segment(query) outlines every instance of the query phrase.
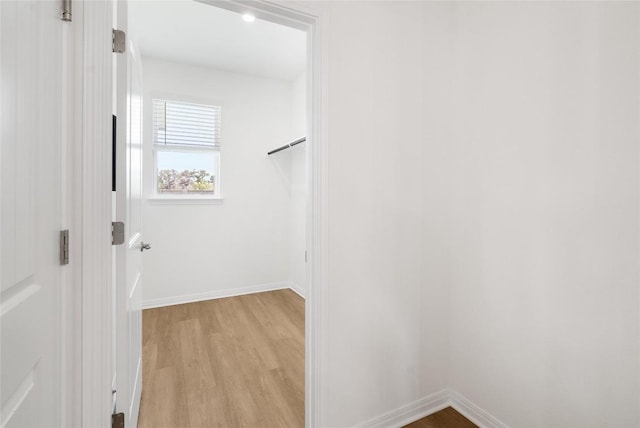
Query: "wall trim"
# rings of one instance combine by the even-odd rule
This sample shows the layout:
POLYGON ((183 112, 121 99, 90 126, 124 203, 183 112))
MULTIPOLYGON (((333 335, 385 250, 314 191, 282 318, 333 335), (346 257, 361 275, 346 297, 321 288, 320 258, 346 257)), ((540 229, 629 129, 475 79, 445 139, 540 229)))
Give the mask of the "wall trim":
POLYGON ((459 393, 453 390, 450 390, 450 405, 456 410, 481 428, 508 428, 508 426, 497 418, 486 411, 459 393))
POLYGON ((481 428, 510 428, 497 418, 478 406, 462 395, 455 391, 450 389, 445 389, 406 405, 400 407, 361 423, 354 425, 353 428, 399 428, 410 423, 430 415, 447 407, 452 407, 468 419, 481 428))
POLYGON ((305 291, 300 285, 292 281, 287 284, 289 284, 289 288, 297 294, 304 299, 305 299, 305 291))
POLYGON ((292 287, 292 282, 275 282, 237 288, 210 291, 199 293, 153 299, 143 300, 142 305, 142 309, 148 309, 209 300, 238 296, 262 292, 272 291, 284 289, 291 289, 297 293, 292 287))
POLYGON ((412 422, 434 413, 447 407, 450 405, 449 394, 449 390, 445 389, 418 400, 385 413, 362 423, 357 424, 352 428, 380 428, 401 427, 412 422))

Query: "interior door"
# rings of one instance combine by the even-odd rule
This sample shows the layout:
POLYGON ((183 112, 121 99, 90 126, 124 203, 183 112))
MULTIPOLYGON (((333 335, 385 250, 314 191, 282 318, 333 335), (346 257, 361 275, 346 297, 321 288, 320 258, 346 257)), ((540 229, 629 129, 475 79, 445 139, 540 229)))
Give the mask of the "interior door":
MULTIPOLYGON (((125 426, 132 427, 137 426, 142 384, 142 362, 141 357, 142 325, 141 299, 142 285, 142 272, 141 267, 143 251, 142 218, 142 84, 140 61, 132 43, 128 42, 124 53, 114 54, 117 65, 116 88, 117 95, 116 150, 116 219, 124 223, 125 236, 124 243, 116 248, 116 353, 117 357, 116 372, 116 412, 125 412, 125 426)), ((118 28, 126 30, 126 2, 118 2, 118 28)))
POLYGON ((1 406, 0 423, 2 427, 38 427, 62 425, 61 398, 61 351, 62 341, 60 303, 63 268, 60 262, 61 201, 63 197, 61 159, 65 133, 62 126, 71 107, 63 101, 63 58, 69 58, 63 51, 63 26, 70 24, 60 20, 60 2, 22 0, 18 1, 0 1, 0 112, 1 146, 0 150, 1 210, 0 228, 1 236, 0 265, 1 288, 0 303, 0 388, 1 406))

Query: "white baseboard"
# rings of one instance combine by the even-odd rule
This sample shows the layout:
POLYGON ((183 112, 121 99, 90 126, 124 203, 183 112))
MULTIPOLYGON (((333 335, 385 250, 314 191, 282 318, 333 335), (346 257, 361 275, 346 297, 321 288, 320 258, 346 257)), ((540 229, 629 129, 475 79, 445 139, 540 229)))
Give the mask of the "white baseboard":
POLYGON ((450 389, 450 405, 456 410, 468 419, 481 428, 508 428, 508 426, 497 418, 475 404, 457 392, 450 389))
POLYGON ((289 282, 289 288, 297 294, 304 299, 305 299, 305 293, 304 289, 294 282, 289 282))
POLYGON ((443 390, 401 407, 383 414, 367 421, 356 425, 352 428, 392 428, 400 427, 450 406, 449 397, 449 390, 443 390))
POLYGON ((482 428, 508 428, 508 426, 457 392, 449 389, 445 389, 399 408, 388 412, 362 423, 357 424, 352 428, 398 428, 425 417, 450 406, 456 410, 472 422, 482 428))
POLYGON ((288 282, 277 282, 239 288, 211 291, 200 293, 147 300, 142 302, 142 309, 147 309, 195 302, 207 300, 223 298, 276 290, 291 288, 292 283, 288 282))

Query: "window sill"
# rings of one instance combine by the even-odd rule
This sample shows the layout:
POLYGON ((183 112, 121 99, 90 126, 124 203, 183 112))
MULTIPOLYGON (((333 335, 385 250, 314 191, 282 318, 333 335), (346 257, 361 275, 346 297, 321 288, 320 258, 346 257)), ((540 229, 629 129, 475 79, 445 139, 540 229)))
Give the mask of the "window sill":
POLYGON ((147 200, 150 204, 157 205, 186 205, 193 204, 197 205, 202 204, 222 204, 225 199, 221 196, 207 196, 185 195, 173 195, 171 196, 152 196, 147 198, 147 200))

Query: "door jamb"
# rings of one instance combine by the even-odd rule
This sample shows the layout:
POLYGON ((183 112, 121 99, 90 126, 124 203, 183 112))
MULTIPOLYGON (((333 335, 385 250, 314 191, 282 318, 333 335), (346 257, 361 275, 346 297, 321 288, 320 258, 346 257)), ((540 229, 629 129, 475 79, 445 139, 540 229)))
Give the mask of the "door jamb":
POLYGON ((112 295, 111 284, 111 185, 112 51, 112 0, 95 1, 89 0, 76 0, 74 4, 73 18, 74 34, 74 72, 76 85, 74 89, 74 136, 71 165, 73 177, 72 182, 72 201, 73 211, 71 239, 71 255, 74 261, 73 274, 75 327, 73 332, 75 361, 78 367, 78 378, 73 384, 74 408, 71 426, 111 427, 111 369, 112 365, 111 346, 112 319, 111 310, 112 295))
POLYGON ((62 211, 61 216, 62 220, 61 229, 71 230, 70 238, 72 241, 69 247, 71 253, 68 266, 62 268, 60 314, 61 347, 60 356, 61 384, 61 426, 79 426, 81 413, 79 404, 81 399, 80 388, 81 372, 79 363, 81 360, 78 346, 81 334, 80 326, 75 322, 79 317, 80 306, 76 303, 80 294, 76 279, 77 266, 75 249, 77 241, 75 237, 76 225, 74 183, 74 172, 76 144, 76 119, 78 90, 74 77, 78 70, 77 40, 78 31, 72 22, 62 21, 62 48, 63 80, 61 84, 62 100, 62 137, 63 145, 60 162, 60 173, 63 196, 61 201, 62 211))

